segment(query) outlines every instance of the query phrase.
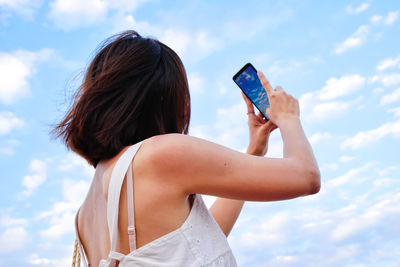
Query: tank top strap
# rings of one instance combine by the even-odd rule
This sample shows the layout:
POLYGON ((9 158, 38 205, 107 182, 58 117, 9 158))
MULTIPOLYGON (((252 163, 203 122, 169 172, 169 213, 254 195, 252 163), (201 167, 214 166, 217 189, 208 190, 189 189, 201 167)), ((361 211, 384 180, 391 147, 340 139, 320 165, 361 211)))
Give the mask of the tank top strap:
POLYGON ((118 224, 119 202, 121 189, 125 175, 132 161, 142 142, 140 142, 128 148, 120 157, 114 167, 112 172, 108 190, 107 211, 107 216, 108 228, 111 242, 110 247, 111 251, 115 251, 118 235, 118 224))
POLYGON ((134 206, 133 187, 132 162, 131 162, 128 168, 128 170, 126 176, 127 184, 126 182, 127 190, 127 194, 128 222, 128 226, 129 244, 130 252, 131 252, 136 249, 136 234, 135 230, 134 211, 134 206))

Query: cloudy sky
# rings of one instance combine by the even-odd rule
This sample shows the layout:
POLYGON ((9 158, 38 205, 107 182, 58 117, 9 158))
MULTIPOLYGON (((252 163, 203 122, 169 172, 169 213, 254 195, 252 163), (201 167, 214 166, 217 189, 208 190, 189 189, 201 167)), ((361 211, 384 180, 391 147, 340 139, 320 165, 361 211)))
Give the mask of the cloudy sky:
MULTIPOLYGON (((302 121, 315 151, 322 172, 322 190, 314 196, 273 203, 247 202, 235 227, 228 239, 240 266, 400 266, 400 18, 400 3, 396 1, 244 1, 207 1, 113 0, 0 0, 0 166, 1 170, 0 203, 0 266, 70 266, 74 237, 73 218, 88 189, 93 171, 82 159, 67 151, 59 141, 52 140, 48 133, 65 112, 82 77, 82 73, 100 42, 114 33, 129 29, 157 38, 173 48, 181 56, 188 74, 193 106, 190 133, 241 151, 245 151, 248 140, 246 110, 239 91, 231 77, 247 62, 264 71, 273 86, 280 85, 300 100, 302 121)), ((277 130, 272 136, 268 155, 275 158, 282 156, 282 143, 277 130)), ((208 206, 212 204, 213 197, 205 197, 208 206)))

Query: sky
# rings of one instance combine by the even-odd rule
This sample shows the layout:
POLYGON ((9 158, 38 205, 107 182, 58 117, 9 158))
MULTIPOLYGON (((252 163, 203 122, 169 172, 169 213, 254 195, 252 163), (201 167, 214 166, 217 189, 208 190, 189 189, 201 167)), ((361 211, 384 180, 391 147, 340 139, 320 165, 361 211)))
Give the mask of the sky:
MULTIPOLYGON (((321 170, 322 187, 318 194, 280 202, 247 202, 228 240, 240 266, 400 266, 400 156, 400 1, 252 1, 211 1, 111 0, 0 0, 0 169, 0 266, 70 266, 74 241, 73 219, 87 192, 94 170, 83 160, 67 150, 61 142, 52 138, 48 132, 62 117, 71 103, 71 98, 82 79, 82 74, 100 43, 113 34, 129 29, 137 30, 140 34, 156 38, 173 48, 183 60, 189 78, 192 106, 190 134, 244 152, 248 143, 246 106, 232 77, 245 63, 250 62, 258 69, 262 70, 273 86, 279 85, 299 100, 303 127, 312 145, 321 170)), ((267 157, 282 157, 282 144, 278 130, 271 135, 267 157)), ((204 196, 209 207, 216 198, 204 196)))

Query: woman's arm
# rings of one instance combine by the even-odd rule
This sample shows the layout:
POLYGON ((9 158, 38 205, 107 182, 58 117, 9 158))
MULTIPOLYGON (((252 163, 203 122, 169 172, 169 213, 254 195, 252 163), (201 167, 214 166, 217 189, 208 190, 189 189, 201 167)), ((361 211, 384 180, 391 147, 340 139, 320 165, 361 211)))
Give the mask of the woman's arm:
MULTIPOLYGON (((268 150, 268 143, 271 132, 277 128, 273 123, 264 121, 262 114, 255 115, 254 108, 252 103, 242 92, 242 96, 246 104, 247 109, 249 132, 249 145, 246 153, 255 156, 265 156, 268 150)), ((210 212, 226 236, 228 236, 237 220, 244 204, 244 200, 236 200, 219 197, 215 201, 211 207, 210 212)))
POLYGON ((271 108, 266 111, 272 123, 280 128, 284 146, 284 157, 279 159, 260 157, 244 154, 205 140, 180 134, 172 134, 156 136, 147 140, 143 143, 141 157, 147 163, 144 171, 155 179, 160 186, 172 186, 184 195, 195 193, 211 195, 232 199, 256 201, 265 201, 282 200, 317 193, 320 187, 320 174, 310 146, 300 124, 297 100, 280 89, 274 90, 266 87, 265 79, 261 79, 270 99, 271 108))
POLYGON ((228 236, 232 229, 241 211, 244 204, 244 200, 237 200, 218 197, 214 203, 209 209, 214 218, 225 235, 228 236))

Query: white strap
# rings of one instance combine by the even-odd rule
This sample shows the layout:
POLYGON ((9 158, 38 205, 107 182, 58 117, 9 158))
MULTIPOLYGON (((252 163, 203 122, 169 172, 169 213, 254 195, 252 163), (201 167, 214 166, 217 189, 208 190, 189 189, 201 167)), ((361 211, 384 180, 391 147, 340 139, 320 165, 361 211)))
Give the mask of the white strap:
POLYGON ((127 188, 127 198, 128 204, 127 202, 128 214, 128 228, 129 244, 130 252, 131 252, 136 249, 136 234, 135 230, 134 213, 134 206, 133 187, 132 166, 132 161, 128 168, 128 170, 126 176, 127 184, 126 182, 127 188))
POLYGON ((115 251, 116 247, 118 232, 118 221, 119 205, 119 201, 121 189, 125 175, 130 164, 132 160, 140 146, 142 142, 139 142, 126 150, 120 157, 114 167, 111 177, 108 190, 107 211, 107 216, 108 226, 110 237, 111 247, 111 251, 115 251))

